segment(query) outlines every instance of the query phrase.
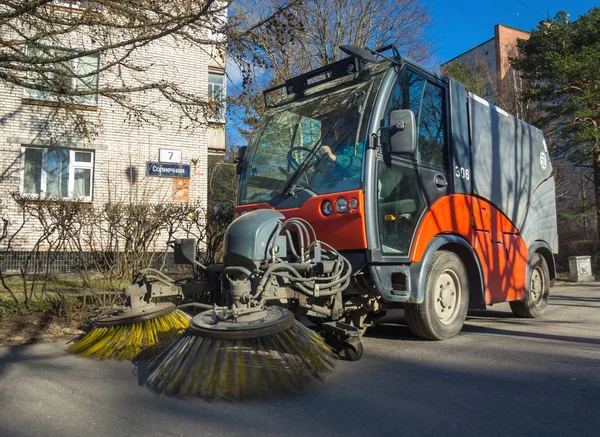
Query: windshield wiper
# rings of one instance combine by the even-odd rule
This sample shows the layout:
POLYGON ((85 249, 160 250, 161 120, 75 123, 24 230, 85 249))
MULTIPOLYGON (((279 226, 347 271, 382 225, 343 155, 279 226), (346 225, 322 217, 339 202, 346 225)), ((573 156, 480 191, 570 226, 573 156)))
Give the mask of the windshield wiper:
POLYGON ((299 187, 303 189, 310 189, 302 185, 296 183, 299 178, 304 172, 308 166, 308 164, 316 154, 317 150, 321 147, 322 142, 322 138, 320 138, 313 147, 306 158, 298 167, 292 174, 285 184, 280 192, 287 195, 294 196, 294 188, 299 187))

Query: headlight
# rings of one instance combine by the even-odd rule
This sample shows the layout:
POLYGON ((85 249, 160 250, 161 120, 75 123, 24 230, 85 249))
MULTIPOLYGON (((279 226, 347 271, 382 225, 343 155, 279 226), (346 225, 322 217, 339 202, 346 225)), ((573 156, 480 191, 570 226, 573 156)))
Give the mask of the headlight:
POLYGON ((237 219, 240 215, 237 211, 234 215, 234 219, 237 219))
POLYGON ((358 200, 356 198, 352 198, 350 202, 350 208, 353 209, 357 209, 358 207, 358 200))
POLYGON ((322 203, 321 207, 321 211, 323 215, 328 216, 332 213, 333 207, 332 203, 330 201, 326 200, 322 203))
POLYGON ((246 214, 248 211, 247 210, 243 210, 241 214, 242 215, 246 214))
POLYGON ((348 209, 348 202, 345 198, 341 197, 336 202, 336 209, 338 213, 345 213, 348 209))

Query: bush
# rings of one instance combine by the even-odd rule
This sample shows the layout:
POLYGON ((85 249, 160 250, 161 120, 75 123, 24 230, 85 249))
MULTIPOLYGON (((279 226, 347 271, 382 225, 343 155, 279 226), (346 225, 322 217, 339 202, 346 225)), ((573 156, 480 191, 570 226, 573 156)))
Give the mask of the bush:
MULTIPOLYGON (((59 261, 64 253, 74 254, 66 260, 83 281, 80 291, 85 291, 89 303, 98 306, 109 306, 120 302, 120 292, 125 283, 129 283, 137 272, 148 267, 155 267, 159 254, 169 251, 164 242, 178 238, 197 238, 204 262, 214 262, 220 258, 223 235, 233 215, 233 207, 215 207, 208 213, 200 203, 180 203, 154 204, 146 202, 108 202, 98 206, 56 199, 47 199, 43 201, 31 201, 14 192, 13 197, 21 211, 21 223, 13 227, 5 218, 0 224, 0 243, 5 253, 15 251, 13 242, 32 227, 38 230, 33 247, 28 252, 16 281, 12 281, 0 270, 0 283, 11 296, 17 312, 31 310, 36 301, 44 301, 57 307, 56 311, 64 311, 63 287, 52 276, 52 266, 59 261)), ((3 215, 3 204, 0 202, 0 219, 3 215)), ((162 268, 166 258, 162 257, 162 268)))

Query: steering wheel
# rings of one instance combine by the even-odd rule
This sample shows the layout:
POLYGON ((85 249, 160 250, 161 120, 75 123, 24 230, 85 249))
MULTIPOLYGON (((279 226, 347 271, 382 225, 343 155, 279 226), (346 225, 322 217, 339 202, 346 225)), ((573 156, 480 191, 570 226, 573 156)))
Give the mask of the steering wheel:
POLYGON ((287 156, 288 170, 288 174, 291 171, 295 171, 300 167, 301 163, 300 163, 293 157, 293 153, 298 151, 302 151, 307 153, 311 153, 312 149, 305 147, 293 147, 288 150, 287 156))
POLYGON ((318 156, 313 168, 315 172, 320 172, 330 168, 330 167, 333 163, 329 158, 327 154, 325 153, 320 156, 318 156))
MULTIPOLYGON (((287 174, 289 175, 297 170, 302 164, 296 160, 293 156, 293 152, 300 151, 305 152, 308 154, 312 153, 312 149, 307 147, 293 147, 288 150, 287 157, 288 168, 287 169, 287 174)), ((310 184, 308 177, 305 172, 301 176, 304 178, 303 183, 307 188, 310 184)))

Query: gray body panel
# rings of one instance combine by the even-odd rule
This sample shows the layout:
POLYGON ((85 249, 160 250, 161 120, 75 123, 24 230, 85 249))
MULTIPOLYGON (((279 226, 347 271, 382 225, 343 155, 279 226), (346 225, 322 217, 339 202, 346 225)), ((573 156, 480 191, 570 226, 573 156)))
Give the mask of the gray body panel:
POLYGON ((472 165, 472 186, 473 194, 489 201, 507 216, 519 231, 528 247, 536 240, 544 240, 556 253, 556 213, 554 197, 554 183, 552 173, 552 167, 542 132, 538 129, 522 121, 469 92, 468 103, 470 117, 472 165))
POLYGON ((451 158, 451 166, 450 170, 453 181, 452 185, 454 193, 466 194, 470 194, 472 189, 471 179, 464 176, 471 173, 471 160, 469 138, 469 124, 468 115, 465 104, 467 100, 467 93, 464 87, 458 82, 452 79, 448 79, 449 84, 450 104, 449 110, 450 114, 450 136, 451 158))
POLYGON ((537 241, 542 241, 546 242, 553 253, 558 253, 558 247, 557 222, 555 200, 555 187, 554 178, 550 178, 537 187, 532 195, 524 216, 519 227, 520 233, 529 249, 537 241))

